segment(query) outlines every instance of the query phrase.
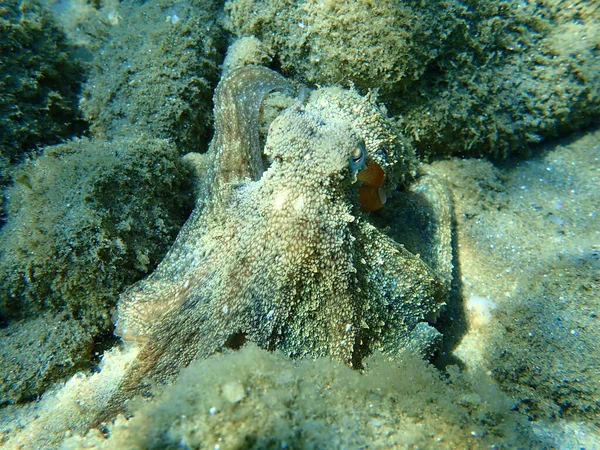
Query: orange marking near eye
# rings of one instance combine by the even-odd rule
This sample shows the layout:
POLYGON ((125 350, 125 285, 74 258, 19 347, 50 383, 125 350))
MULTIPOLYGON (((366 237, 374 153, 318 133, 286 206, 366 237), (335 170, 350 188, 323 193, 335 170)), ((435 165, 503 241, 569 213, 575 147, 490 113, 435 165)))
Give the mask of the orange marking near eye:
POLYGON ((386 200, 385 191, 380 188, 385 177, 385 173, 381 167, 376 162, 372 162, 362 171, 357 176, 357 180, 363 183, 358 190, 358 196, 357 200, 363 210, 368 212, 378 210, 385 204, 386 200))
POLYGON ((382 185, 385 175, 385 173, 381 167, 376 162, 372 162, 362 171, 357 174, 357 180, 362 182, 365 186, 379 187, 382 185))
POLYGON ((385 192, 383 189, 376 187, 363 185, 359 187, 359 194, 357 200, 360 205, 362 210, 369 212, 377 210, 383 207, 386 201, 386 197, 385 192))

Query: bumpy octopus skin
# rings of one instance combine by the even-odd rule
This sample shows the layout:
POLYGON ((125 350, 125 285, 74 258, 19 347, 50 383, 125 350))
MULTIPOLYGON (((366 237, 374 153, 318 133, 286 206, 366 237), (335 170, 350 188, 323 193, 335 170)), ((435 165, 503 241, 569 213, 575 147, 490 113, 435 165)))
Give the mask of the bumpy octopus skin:
POLYGON ((247 340, 267 349, 278 349, 293 357, 328 356, 359 368, 362 357, 376 349, 392 353, 431 333, 426 321, 438 315, 446 296, 448 284, 420 259, 370 224, 357 203, 357 173, 370 163, 377 162, 389 176, 390 185, 400 180, 411 163, 394 140, 384 116, 370 100, 352 91, 332 88, 315 91, 304 105, 301 101, 283 111, 271 124, 264 149, 259 146, 258 123, 260 104, 269 92, 289 89, 286 79, 264 67, 246 66, 224 76, 215 95, 216 133, 206 158, 208 170, 197 206, 157 270, 124 293, 118 305, 117 335, 141 348, 128 380, 147 378, 165 381, 193 360, 211 355, 220 349, 247 340), (268 158, 270 166, 262 167, 268 158))

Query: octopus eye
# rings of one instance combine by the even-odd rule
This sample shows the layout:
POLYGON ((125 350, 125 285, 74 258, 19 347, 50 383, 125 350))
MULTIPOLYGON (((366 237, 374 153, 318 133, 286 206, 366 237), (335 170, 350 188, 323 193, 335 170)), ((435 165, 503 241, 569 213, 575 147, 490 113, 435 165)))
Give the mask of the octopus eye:
POLYGON ((354 149, 350 157, 350 168, 353 172, 357 172, 365 167, 366 155, 365 143, 361 140, 354 149))

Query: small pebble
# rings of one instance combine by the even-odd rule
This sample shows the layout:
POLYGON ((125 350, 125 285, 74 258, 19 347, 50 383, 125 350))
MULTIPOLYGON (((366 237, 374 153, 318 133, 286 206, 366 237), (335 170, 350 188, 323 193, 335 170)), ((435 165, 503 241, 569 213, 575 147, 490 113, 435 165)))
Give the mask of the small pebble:
POLYGON ((223 387, 222 390, 223 397, 231 403, 237 403, 241 401, 246 395, 245 390, 242 384, 236 381, 226 383, 223 387))

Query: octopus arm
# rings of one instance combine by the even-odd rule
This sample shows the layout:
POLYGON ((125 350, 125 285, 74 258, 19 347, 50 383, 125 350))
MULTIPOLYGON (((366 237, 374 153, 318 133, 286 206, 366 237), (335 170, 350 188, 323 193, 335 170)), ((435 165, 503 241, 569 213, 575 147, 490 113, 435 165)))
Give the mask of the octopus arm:
POLYGON ((364 243, 358 247, 357 263, 361 265, 359 284, 369 300, 369 309, 364 313, 363 332, 359 337, 359 343, 370 351, 378 349, 389 353, 398 351, 409 344, 414 335, 415 329, 419 329, 423 323, 433 322, 446 302, 447 289, 434 271, 418 257, 368 223, 362 221, 359 225, 358 239, 364 243))
POLYGON ((450 289, 453 276, 452 233, 452 224, 454 215, 452 195, 446 184, 434 176, 424 173, 411 188, 412 192, 422 197, 427 203, 430 221, 427 227, 426 233, 432 240, 421 256, 435 271, 438 276, 444 283, 446 290, 450 289))
POLYGON ((200 226, 205 220, 204 215, 194 211, 180 232, 174 244, 156 269, 151 275, 135 284, 122 293, 119 300, 115 322, 116 326, 115 333, 126 341, 145 342, 155 325, 170 311, 178 309, 185 301, 190 292, 194 291, 204 278, 210 276, 211 268, 210 261, 214 260, 215 254, 221 243, 218 236, 207 232, 206 227, 200 226))

